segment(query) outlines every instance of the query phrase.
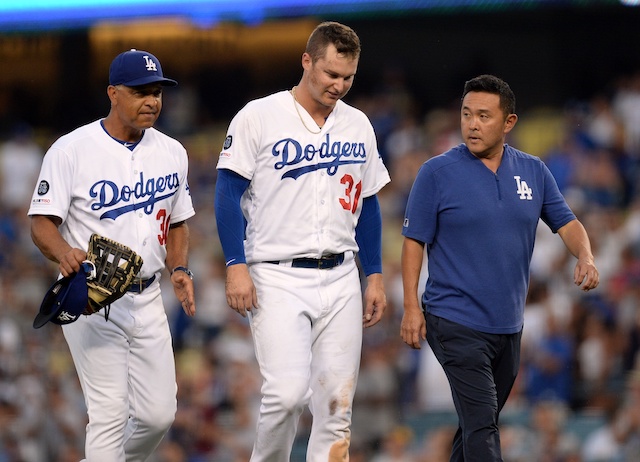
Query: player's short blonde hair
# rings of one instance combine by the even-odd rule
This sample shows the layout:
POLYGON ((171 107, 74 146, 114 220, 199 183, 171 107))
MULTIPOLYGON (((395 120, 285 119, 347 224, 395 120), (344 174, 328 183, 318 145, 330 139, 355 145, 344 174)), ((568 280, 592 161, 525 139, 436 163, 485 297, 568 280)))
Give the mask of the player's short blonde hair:
POLYGON ((332 44, 335 46, 338 53, 343 54, 354 59, 359 58, 361 49, 360 40, 354 30, 347 26, 337 22, 329 21, 320 24, 316 27, 309 37, 305 51, 311 58, 314 63, 324 56, 328 45, 332 44))

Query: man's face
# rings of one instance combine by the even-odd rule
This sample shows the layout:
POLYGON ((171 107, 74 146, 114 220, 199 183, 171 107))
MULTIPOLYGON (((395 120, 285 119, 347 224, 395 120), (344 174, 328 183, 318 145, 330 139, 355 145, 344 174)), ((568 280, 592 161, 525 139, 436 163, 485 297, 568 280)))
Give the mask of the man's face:
POLYGON ((115 91, 112 97, 112 105, 117 112, 118 118, 123 125, 138 130, 146 129, 152 127, 158 118, 162 108, 162 85, 159 83, 152 83, 143 86, 129 87, 122 85, 115 86, 115 91))
POLYGON ((478 158, 490 158, 501 154, 506 135, 513 127, 517 118, 514 114, 505 115, 501 109, 499 95, 483 92, 469 92, 464 97, 461 110, 461 135, 469 150, 478 158))
POLYGON ((305 54, 303 61, 303 66, 305 70, 309 75, 310 89, 313 99, 321 105, 328 107, 333 108, 337 102, 347 94, 353 83, 359 60, 337 52, 335 46, 331 44, 327 48, 325 55, 314 63, 309 55, 305 54))

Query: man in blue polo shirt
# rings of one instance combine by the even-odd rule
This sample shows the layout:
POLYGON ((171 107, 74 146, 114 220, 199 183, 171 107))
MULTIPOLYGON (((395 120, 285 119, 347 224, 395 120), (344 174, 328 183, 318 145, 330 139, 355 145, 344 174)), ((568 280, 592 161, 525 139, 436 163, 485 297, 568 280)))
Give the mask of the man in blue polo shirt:
POLYGON ((587 233, 562 196, 551 173, 540 159, 517 150, 505 143, 506 136, 516 124, 515 97, 508 84, 495 76, 481 75, 465 83, 461 111, 461 132, 465 143, 427 161, 420 169, 409 197, 403 226, 402 273, 404 293, 404 313, 401 326, 402 341, 419 350, 421 340, 427 340, 448 378, 459 419, 459 426, 454 438, 450 461, 502 461, 497 418, 509 395, 518 372, 525 300, 528 288, 530 265, 538 222, 541 218, 554 233, 558 233, 568 249, 577 259, 573 281, 585 291, 597 288, 599 278, 587 233), (418 298, 418 284, 426 244, 429 274, 421 304, 418 298))

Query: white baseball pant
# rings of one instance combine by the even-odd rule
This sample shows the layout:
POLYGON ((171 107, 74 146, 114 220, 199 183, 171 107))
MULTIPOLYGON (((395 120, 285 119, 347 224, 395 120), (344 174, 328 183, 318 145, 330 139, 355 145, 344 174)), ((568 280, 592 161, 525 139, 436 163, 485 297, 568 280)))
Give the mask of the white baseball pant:
POLYGON ((63 326, 64 334, 72 355, 85 398, 89 419, 86 431, 85 458, 91 462, 112 462, 116 461, 139 462, 146 460, 160 442, 173 421, 177 407, 176 398, 177 389, 171 337, 160 291, 160 286, 157 281, 140 294, 135 295, 128 293, 112 305, 107 323, 104 318, 104 309, 97 314, 84 316, 74 323, 63 326))
POLYGON ((348 252, 343 264, 331 269, 295 268, 269 263, 260 263, 249 266, 257 292, 259 308, 253 310, 250 321, 256 356, 263 378, 261 407, 251 462, 289 462, 299 418, 305 406, 309 405, 313 418, 307 453, 307 462, 334 460, 346 460, 351 436, 350 430, 353 398, 356 386, 362 345, 362 292, 358 269, 352 252, 348 252))

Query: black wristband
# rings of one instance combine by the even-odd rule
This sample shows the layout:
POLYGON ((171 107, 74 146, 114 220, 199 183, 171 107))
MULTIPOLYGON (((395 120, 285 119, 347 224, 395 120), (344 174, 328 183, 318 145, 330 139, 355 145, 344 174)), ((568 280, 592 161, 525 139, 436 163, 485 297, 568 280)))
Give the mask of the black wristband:
POLYGON ((174 272, 178 271, 182 271, 185 272, 193 281, 194 276, 193 272, 189 269, 187 267, 181 266, 176 266, 171 272, 171 276, 174 272))

